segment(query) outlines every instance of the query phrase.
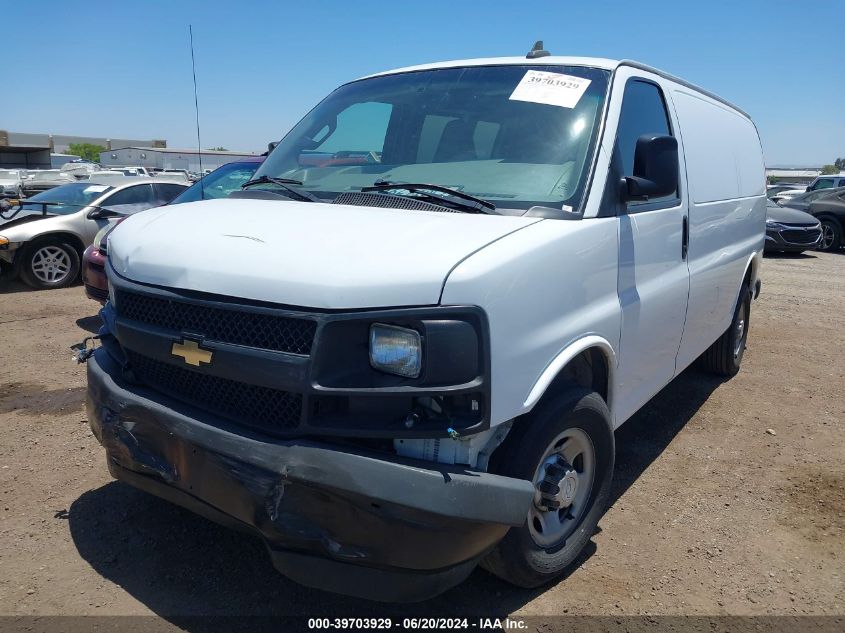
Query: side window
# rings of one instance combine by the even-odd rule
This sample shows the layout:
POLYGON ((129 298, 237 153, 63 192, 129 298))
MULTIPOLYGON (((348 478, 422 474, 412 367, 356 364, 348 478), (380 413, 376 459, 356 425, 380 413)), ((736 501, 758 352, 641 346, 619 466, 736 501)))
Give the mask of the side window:
MULTIPOLYGON (((629 80, 625 88, 617 134, 617 149, 621 160, 622 176, 629 176, 633 174, 634 156, 637 141, 640 136, 646 134, 673 135, 671 130, 664 100, 660 88, 653 83, 639 80, 629 80)), ((677 198, 677 191, 668 196, 649 200, 650 203, 677 198)))
POLYGON ((816 181, 814 185, 812 185, 812 190, 816 190, 834 187, 834 180, 831 178, 821 178, 816 181))
POLYGON ((165 204, 169 202, 185 190, 187 187, 176 184, 160 183, 154 185, 157 191, 156 200, 155 199, 156 204, 165 204))
POLYGON ((105 201, 104 206, 111 208, 111 207, 127 205, 149 205, 153 203, 153 190, 151 184, 143 184, 125 188, 115 193, 105 201))

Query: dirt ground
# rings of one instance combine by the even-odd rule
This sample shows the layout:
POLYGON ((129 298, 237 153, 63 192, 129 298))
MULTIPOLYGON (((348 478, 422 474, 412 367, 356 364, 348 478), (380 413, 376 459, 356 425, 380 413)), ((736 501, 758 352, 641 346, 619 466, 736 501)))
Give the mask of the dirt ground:
POLYGON ((98 327, 97 304, 85 298, 81 287, 39 292, 0 279, 0 512, 0 614, 158 614, 168 618, 196 614, 354 614, 404 613, 500 615, 623 614, 845 615, 845 394, 845 254, 809 254, 764 260, 762 297, 753 305, 749 344, 740 375, 726 383, 688 369, 617 432, 618 459, 612 503, 580 566, 569 577, 541 590, 519 590, 479 570, 460 586, 431 601, 412 607, 388 607, 302 588, 274 572, 259 540, 228 530, 110 479, 102 450, 90 432, 84 411, 85 367, 74 364, 68 347, 98 327))

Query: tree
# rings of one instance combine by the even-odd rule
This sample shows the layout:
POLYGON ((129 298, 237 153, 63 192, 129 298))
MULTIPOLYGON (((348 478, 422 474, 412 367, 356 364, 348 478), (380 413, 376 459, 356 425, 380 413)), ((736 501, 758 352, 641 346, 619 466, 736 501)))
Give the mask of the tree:
POLYGON ((833 164, 829 164, 823 166, 821 170, 821 175, 839 174, 840 168, 833 164))
POLYGON ((845 158, 837 158, 834 163, 835 167, 840 170, 845 171, 845 158))
POLYGON ((94 162, 100 162, 100 153, 106 151, 106 148, 100 145, 88 143, 73 143, 68 145, 68 153, 80 156, 82 158, 94 162))
POLYGON ((219 146, 218 147, 208 148, 209 151, 228 151, 225 147, 219 146))

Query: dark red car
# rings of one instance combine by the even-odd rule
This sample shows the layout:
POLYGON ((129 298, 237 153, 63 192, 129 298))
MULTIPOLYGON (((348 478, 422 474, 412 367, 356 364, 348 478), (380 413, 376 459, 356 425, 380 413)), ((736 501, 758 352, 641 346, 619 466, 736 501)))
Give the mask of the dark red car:
MULTIPOLYGON (((223 165, 194 184, 167 204, 171 205, 208 199, 223 198, 249 180, 264 160, 263 155, 223 165)), ((108 284, 105 272, 106 250, 106 242, 108 234, 117 224, 126 218, 122 218, 98 234, 93 244, 84 251, 82 262, 82 277, 86 294, 90 298, 104 304, 108 298, 108 284)))
POLYGON ((90 245, 83 253, 82 268, 82 278, 86 294, 90 298, 105 304, 108 298, 108 284, 105 272, 105 245, 108 232, 121 221, 126 218, 120 218, 103 234, 98 234, 94 244, 90 245))

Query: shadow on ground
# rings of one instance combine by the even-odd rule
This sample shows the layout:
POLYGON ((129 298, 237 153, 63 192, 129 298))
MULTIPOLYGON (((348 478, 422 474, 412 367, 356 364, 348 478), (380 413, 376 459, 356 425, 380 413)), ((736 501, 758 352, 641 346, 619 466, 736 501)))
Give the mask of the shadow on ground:
POLYGON ((10 277, 11 274, 4 269, 0 278, 0 294, 10 294, 31 291, 34 289, 19 280, 20 279, 10 277))
POLYGON ((817 259, 818 256, 815 253, 807 251, 800 252, 765 252, 764 257, 768 259, 817 259))
POLYGON ((80 318, 76 320, 76 324, 79 328, 91 333, 96 334, 103 323, 98 315, 91 316, 80 318))
MULTIPOLYGON (((206 615, 368 616, 455 615, 503 616, 514 611, 548 589, 525 590, 516 588, 478 569, 463 584, 434 599, 415 605, 383 605, 309 589, 286 579, 274 570, 259 539, 220 527, 178 507, 116 481, 81 495, 66 512, 60 511, 56 518, 69 520, 70 533, 81 556, 103 577, 117 584, 157 614, 173 619, 183 628, 198 630, 203 627, 195 620, 179 621, 179 616, 206 615)), ((721 381, 689 370, 672 382, 617 433, 618 457, 611 502, 619 498, 667 446, 721 381)), ((595 544, 590 542, 579 564, 596 552, 595 544)))
MULTIPOLYGON (((0 295, 27 292, 39 292, 40 290, 34 288, 24 283, 17 277, 12 277, 12 273, 4 269, 0 275, 0 295)), ((80 279, 78 279, 71 284, 71 287, 76 286, 81 286, 82 284, 80 279)))

